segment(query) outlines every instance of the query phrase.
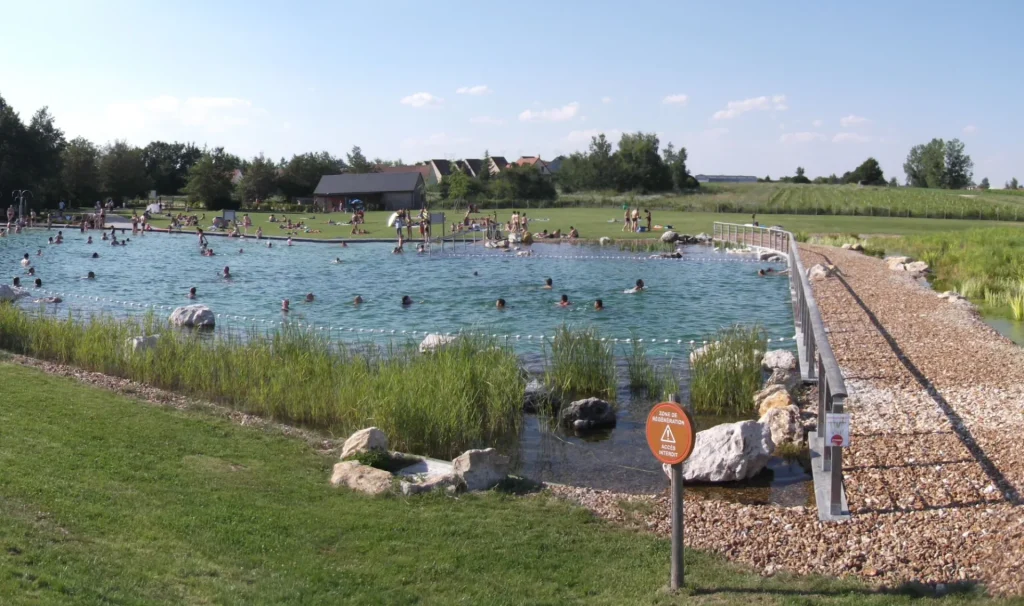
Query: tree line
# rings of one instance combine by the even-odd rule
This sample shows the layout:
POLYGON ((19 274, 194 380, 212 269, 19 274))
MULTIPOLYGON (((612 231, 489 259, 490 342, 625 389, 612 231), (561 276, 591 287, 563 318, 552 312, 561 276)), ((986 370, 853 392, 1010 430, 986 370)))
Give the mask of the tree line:
POLYGON ((697 189, 699 185, 694 177, 689 174, 686 163, 688 158, 686 147, 675 148, 670 142, 661 151, 659 138, 653 133, 623 133, 615 149, 604 133, 592 137, 588 149, 584 152, 577 152, 564 159, 557 176, 558 185, 567 193, 590 190, 647 193, 678 191, 697 189))

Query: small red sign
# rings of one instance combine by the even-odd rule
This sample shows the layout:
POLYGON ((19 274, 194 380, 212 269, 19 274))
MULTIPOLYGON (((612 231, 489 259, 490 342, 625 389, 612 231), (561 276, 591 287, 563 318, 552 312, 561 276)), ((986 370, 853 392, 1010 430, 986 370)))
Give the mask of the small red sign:
POLYGON ((836 434, 831 439, 832 445, 836 447, 840 447, 843 443, 843 439, 842 435, 836 434))

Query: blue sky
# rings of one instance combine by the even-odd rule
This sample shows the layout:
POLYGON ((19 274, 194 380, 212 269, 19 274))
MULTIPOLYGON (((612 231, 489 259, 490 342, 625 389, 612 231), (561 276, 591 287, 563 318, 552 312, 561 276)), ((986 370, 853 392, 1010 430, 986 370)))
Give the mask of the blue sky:
POLYGON ((25 117, 47 104, 69 137, 82 135, 100 143, 119 138, 142 145, 153 139, 196 141, 248 156, 261 152, 274 158, 324 148, 339 155, 358 143, 367 155, 412 161, 434 157, 541 154, 544 158, 585 148, 591 134, 642 130, 657 132, 662 140, 687 147, 693 172, 783 176, 804 165, 810 176, 849 171, 870 154, 879 159, 887 176, 903 178, 902 163, 910 146, 937 137, 963 139, 975 162, 975 180, 988 176, 997 187, 1013 176, 1024 178, 1023 114, 1024 2, 975 2, 892 2, 556 2, 552 3, 420 2, 19 2, 4 7, 4 35, 0 37, 0 94, 25 117))

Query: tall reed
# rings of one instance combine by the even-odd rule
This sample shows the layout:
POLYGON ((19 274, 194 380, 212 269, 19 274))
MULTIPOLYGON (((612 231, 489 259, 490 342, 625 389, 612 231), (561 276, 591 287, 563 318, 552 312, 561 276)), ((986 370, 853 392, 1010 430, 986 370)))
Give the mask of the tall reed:
POLYGON ((601 340, 597 331, 591 328, 574 330, 564 325, 557 329, 550 345, 545 345, 545 355, 548 359, 546 381, 552 389, 564 396, 600 397, 605 399, 614 400, 616 395, 616 373, 612 344, 601 340))
POLYGON ((737 325, 720 331, 708 340, 712 343, 691 353, 691 373, 690 396, 691 405, 696 412, 715 414, 746 414, 752 410, 754 394, 760 389, 762 379, 761 360, 766 344, 765 331, 759 326, 748 327, 737 325))
POLYGON ((121 377, 213 401, 242 411, 343 434, 374 424, 388 435, 393 448, 407 452, 449 458, 468 448, 488 446, 519 431, 524 390, 517 357, 511 349, 487 338, 462 336, 432 355, 417 355, 408 348, 338 348, 312 331, 286 327, 266 335, 254 332, 245 339, 216 338, 170 328, 152 317, 117 320, 106 316, 72 319, 29 313, 9 305, 0 305, 0 348, 19 353, 121 377), (161 332, 156 348, 133 354, 126 342, 130 337, 161 332))

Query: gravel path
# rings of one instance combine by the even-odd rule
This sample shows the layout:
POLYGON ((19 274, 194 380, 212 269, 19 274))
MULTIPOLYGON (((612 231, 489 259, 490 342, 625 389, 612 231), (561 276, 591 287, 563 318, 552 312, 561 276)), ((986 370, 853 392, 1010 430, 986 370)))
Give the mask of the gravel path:
MULTIPOLYGON (((852 413, 852 446, 847 450, 845 478, 852 521, 839 524, 820 524, 812 510, 766 506, 748 506, 686 498, 686 544, 715 551, 770 574, 779 569, 836 576, 857 575, 871 582, 890 586, 912 581, 938 585, 961 582, 982 583, 994 594, 1024 594, 1024 351, 984 324, 968 306, 946 302, 905 274, 890 271, 883 261, 854 252, 824 247, 805 247, 802 252, 805 267, 818 263, 835 264, 839 275, 814 284, 815 294, 850 393, 846 409, 852 413)), ((668 535, 668 503, 665 498, 637 497, 557 486, 553 492, 581 503, 606 518, 668 535)))

